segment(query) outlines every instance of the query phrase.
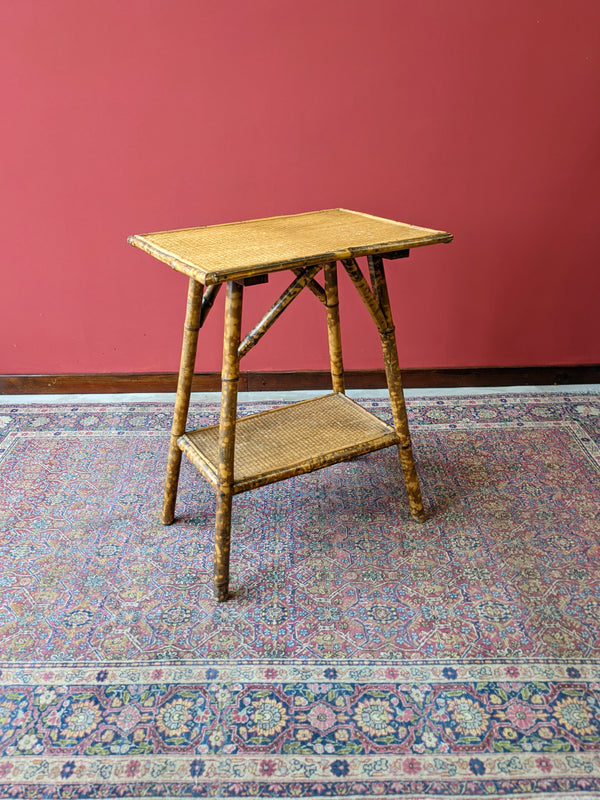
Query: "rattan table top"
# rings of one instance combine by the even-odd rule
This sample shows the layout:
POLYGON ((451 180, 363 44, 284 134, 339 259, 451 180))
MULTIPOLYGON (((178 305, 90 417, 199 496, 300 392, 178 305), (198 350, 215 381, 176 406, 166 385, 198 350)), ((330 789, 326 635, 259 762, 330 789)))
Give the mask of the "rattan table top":
POLYGON ((321 211, 218 225, 129 236, 129 243, 145 251, 174 268, 207 285, 259 275, 280 270, 354 257, 379 254, 452 240, 452 234, 411 225, 343 209, 331 209, 321 211))

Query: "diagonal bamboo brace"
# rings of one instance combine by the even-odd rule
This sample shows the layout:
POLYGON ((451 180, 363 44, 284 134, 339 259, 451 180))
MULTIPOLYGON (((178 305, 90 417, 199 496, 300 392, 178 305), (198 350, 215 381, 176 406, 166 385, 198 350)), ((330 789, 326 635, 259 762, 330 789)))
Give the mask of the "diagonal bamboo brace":
POLYGON ((355 259, 342 259, 342 263, 357 289, 380 334, 388 327, 387 321, 377 298, 373 293, 355 259))
POLYGON ((161 522, 166 525, 173 523, 182 454, 176 440, 185 433, 197 348, 198 333, 201 322, 201 305, 203 297, 203 285, 190 277, 189 283, 180 368, 168 456, 161 522))
POLYGON ((320 264, 305 268, 302 272, 282 294, 263 318, 246 336, 240 345, 238 351, 239 358, 243 357, 262 337, 305 286, 307 286, 317 273, 322 269, 322 265, 320 264))
POLYGON ((203 326, 209 313, 220 290, 222 285, 221 283, 209 286, 206 290, 202 299, 202 302, 199 326, 203 326))
MULTIPOLYGON (((327 301, 325 292, 323 288, 320 283, 313 278, 308 282, 307 287, 317 298, 322 304, 326 305, 327 301)), ((295 268, 291 270, 298 276, 302 275, 304 271, 302 268, 295 268)))

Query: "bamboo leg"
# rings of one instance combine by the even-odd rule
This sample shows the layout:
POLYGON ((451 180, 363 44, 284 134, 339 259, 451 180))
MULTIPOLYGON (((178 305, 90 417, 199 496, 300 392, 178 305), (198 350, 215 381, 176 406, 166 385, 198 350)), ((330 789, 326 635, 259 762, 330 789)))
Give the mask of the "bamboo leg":
POLYGON ((204 286, 190 277, 189 284, 182 350, 177 390, 168 456, 162 515, 162 523, 166 525, 173 523, 175 509, 182 453, 177 444, 177 439, 184 434, 186 427, 192 381, 194 373, 203 290, 204 286))
POLYGON ((369 257, 369 267, 374 294, 378 300, 387 323, 386 330, 380 330, 386 375, 394 424, 401 441, 398 448, 412 516, 418 521, 424 521, 425 517, 418 478, 413 455, 398 358, 394 328, 382 259, 378 257, 369 257))
POLYGON ((231 514, 233 494, 235 441, 239 364, 238 349, 240 340, 243 288, 241 284, 231 281, 227 285, 223 355, 221 402, 219 438, 219 456, 216 521, 215 530, 214 581, 214 596, 217 601, 226 601, 228 597, 231 514))
POLYGON ((332 383, 334 392, 345 393, 341 340, 337 276, 337 267, 336 262, 325 264, 325 284, 329 349, 332 383))

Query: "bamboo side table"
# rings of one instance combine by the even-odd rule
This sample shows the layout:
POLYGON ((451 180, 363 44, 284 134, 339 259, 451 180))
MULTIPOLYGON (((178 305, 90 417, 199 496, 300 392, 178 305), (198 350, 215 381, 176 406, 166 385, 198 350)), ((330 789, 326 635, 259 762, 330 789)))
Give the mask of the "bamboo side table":
POLYGON ((302 214, 128 237, 128 242, 190 277, 181 361, 168 458, 162 524, 173 523, 182 452, 215 488, 217 497, 214 569, 214 592, 216 601, 228 600, 231 514, 233 495, 397 444, 412 517, 424 520, 423 506, 413 457, 383 260, 406 258, 411 248, 453 240, 450 233, 421 228, 340 208, 302 214), (309 289, 326 308, 333 394, 236 419, 239 363, 304 287, 309 289), (337 262, 342 264, 357 289, 380 334, 394 425, 390 426, 345 396, 338 303, 337 262), (186 426, 199 332, 223 283, 228 287, 226 292, 220 424, 188 432, 186 426), (267 282, 269 273, 289 269, 296 277, 254 329, 241 339, 243 287, 267 282), (368 257, 370 286, 355 258, 368 257), (324 287, 315 277, 323 269, 324 287))

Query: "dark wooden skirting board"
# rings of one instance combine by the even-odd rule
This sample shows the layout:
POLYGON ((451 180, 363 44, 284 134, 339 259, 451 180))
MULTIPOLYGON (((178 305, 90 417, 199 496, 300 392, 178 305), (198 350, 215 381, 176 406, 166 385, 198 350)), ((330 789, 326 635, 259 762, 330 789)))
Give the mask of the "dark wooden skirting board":
MULTIPOLYGON (((409 369, 401 371, 405 388, 435 388, 537 385, 591 384, 600 383, 600 365, 574 365, 566 366, 453 368, 437 369, 409 369)), ((16 375, 0 375, 0 395, 161 392, 176 392, 177 373, 114 374, 16 375)), ((240 374, 239 391, 331 390, 331 377, 329 371, 288 371, 284 372, 244 372, 240 374)), ((384 370, 346 370, 345 375, 345 386, 350 389, 386 388, 384 370)), ((196 373, 193 379, 192 391, 221 391, 220 373, 196 373)))

